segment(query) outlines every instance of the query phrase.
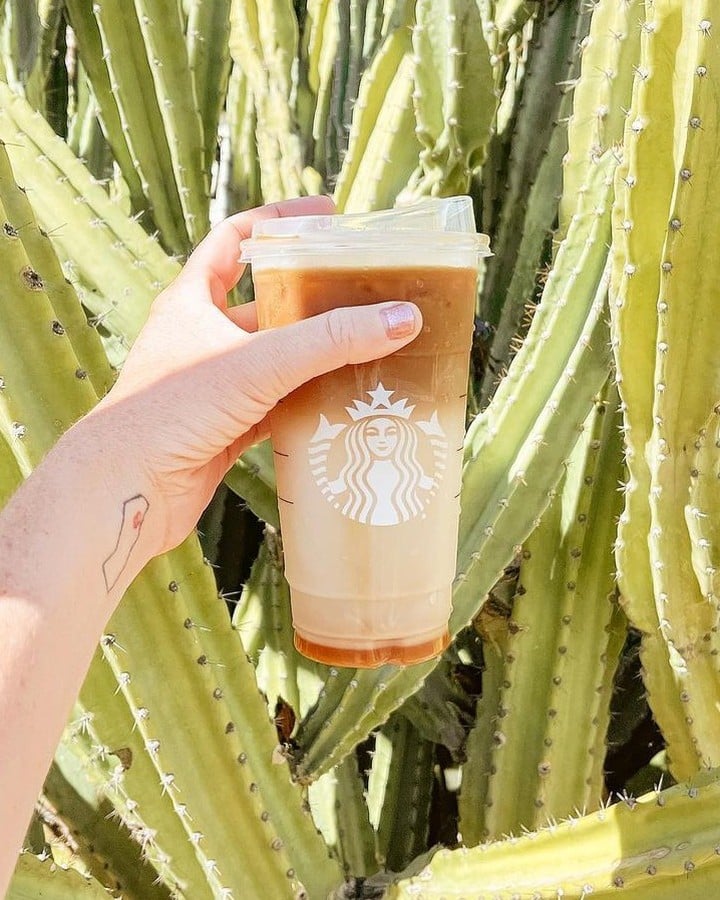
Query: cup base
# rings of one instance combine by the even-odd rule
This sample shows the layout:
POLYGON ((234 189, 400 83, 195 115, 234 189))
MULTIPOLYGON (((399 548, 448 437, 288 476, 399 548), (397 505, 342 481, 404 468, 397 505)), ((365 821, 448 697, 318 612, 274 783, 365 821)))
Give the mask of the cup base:
POLYGON ((403 665, 412 665, 432 659, 444 651, 450 645, 450 636, 447 629, 431 639, 415 644, 404 644, 398 640, 382 642, 370 647, 335 647, 322 644, 309 640, 296 632, 294 638, 295 647, 304 657, 329 665, 354 668, 376 668, 386 664, 403 665))

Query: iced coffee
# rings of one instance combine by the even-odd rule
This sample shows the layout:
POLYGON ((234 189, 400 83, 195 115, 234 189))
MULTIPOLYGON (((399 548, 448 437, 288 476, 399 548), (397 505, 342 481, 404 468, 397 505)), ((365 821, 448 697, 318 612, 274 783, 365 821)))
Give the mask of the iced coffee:
POLYGON ((390 252, 391 237, 383 233, 382 246, 337 246, 334 252, 276 255, 260 264, 253 255, 253 272, 260 328, 276 327, 341 306, 361 305, 395 299, 416 302, 423 314, 423 331, 411 344, 377 362, 348 366, 310 381, 281 402, 270 415, 287 578, 290 583, 296 646, 306 656, 331 664, 358 667, 419 662, 440 653, 450 640, 447 629, 456 556, 462 450, 470 347, 476 293, 478 240, 448 242, 432 254, 429 241, 420 251, 410 235, 390 252))

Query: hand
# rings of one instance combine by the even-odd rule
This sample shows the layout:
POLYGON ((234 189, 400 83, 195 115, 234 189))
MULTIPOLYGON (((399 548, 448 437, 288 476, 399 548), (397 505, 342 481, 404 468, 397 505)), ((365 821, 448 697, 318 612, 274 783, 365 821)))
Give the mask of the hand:
POLYGON ((240 240, 250 236, 253 221, 281 216, 331 213, 335 210, 329 198, 317 197, 284 202, 231 216, 215 228, 196 249, 178 277, 155 301, 148 319, 127 358, 115 385, 88 419, 104 418, 138 465, 138 491, 149 498, 157 531, 154 542, 158 553, 175 547, 191 532, 222 478, 245 448, 268 436, 267 414, 280 399, 311 378, 347 364, 364 362, 390 354, 411 341, 420 332, 421 314, 413 304, 393 302, 364 307, 342 308, 281 328, 258 332, 254 303, 228 309, 227 294, 240 279, 244 268, 238 261, 240 240))

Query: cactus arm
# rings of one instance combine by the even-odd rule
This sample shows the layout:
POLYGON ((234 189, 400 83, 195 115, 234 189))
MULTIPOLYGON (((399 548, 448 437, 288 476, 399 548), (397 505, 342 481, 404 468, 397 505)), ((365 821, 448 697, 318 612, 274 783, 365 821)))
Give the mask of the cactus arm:
MULTIPOLYGON (((542 803, 538 790, 538 768, 547 749, 543 743, 546 731, 553 672, 558 662, 557 646, 561 620, 556 604, 564 583, 563 533, 561 497, 556 497, 523 547, 518 587, 508 633, 503 646, 500 682, 502 686, 496 694, 491 689, 486 699, 483 675, 483 706, 475 727, 480 732, 469 739, 467 766, 463 767, 461 794, 462 834, 465 842, 471 844, 519 831, 520 826, 533 827, 537 813, 535 802, 542 803), (494 694, 496 698, 495 710, 486 709, 494 694), (480 734, 489 742, 486 747, 480 746, 480 734), (482 802, 484 809, 472 809, 482 802), (466 768, 470 773, 466 784, 466 768), (470 792, 477 787, 477 796, 470 792)), ((486 648, 485 653, 493 654, 495 648, 486 648)))
POLYGON ((30 853, 21 853, 17 866, 8 890, 7 900, 36 900, 40 898, 46 900, 107 900, 108 895, 104 887, 92 877, 85 877, 73 868, 64 868, 59 866, 50 859, 43 860, 30 853))
POLYGON ((179 267, 137 223, 126 217, 95 182, 82 164, 39 115, 34 113, 23 98, 13 95, 6 86, 0 84, 0 139, 4 140, 17 179, 32 186, 31 199, 39 224, 51 237, 59 257, 66 262, 73 281, 84 289, 80 299, 102 323, 130 345, 146 319, 152 298, 178 274, 179 267), (82 247, 74 236, 83 233, 82 247))
MULTIPOLYGON (((196 541, 191 538, 170 556, 173 565, 186 574, 176 579, 180 589, 174 595, 186 600, 186 616, 174 618, 174 629, 193 636, 195 645, 189 652, 194 665, 207 679, 206 696, 212 696, 215 723, 209 727, 219 730, 231 751, 234 773, 235 792, 254 783, 258 786, 255 810, 263 828, 272 835, 266 847, 279 836, 281 844, 278 850, 273 849, 273 858, 278 860, 289 853, 292 865, 283 868, 276 863, 286 887, 296 879, 303 883, 310 896, 323 896, 339 878, 337 865, 328 858, 326 849, 304 808, 300 789, 290 781, 286 767, 273 762, 277 739, 275 730, 267 715, 264 699, 256 687, 252 665, 245 656, 237 632, 232 628, 222 603, 211 599, 216 590, 210 567, 204 565, 196 541), (188 628, 184 624, 188 618, 199 627, 188 628), (238 764, 237 757, 245 752, 247 760, 238 764), (209 662, 199 666, 197 660, 203 656, 209 662), (264 810, 270 814, 267 822, 260 816, 264 810), (226 731, 228 722, 234 722, 234 730, 226 731), (217 687, 222 693, 222 697, 215 697, 217 687), (222 666, 212 664, 221 660, 222 666)), ((243 834, 251 827, 252 817, 239 826, 243 834)), ((153 668, 147 666, 146 679, 153 679, 153 668)), ((269 865, 266 853, 259 856, 264 866, 269 865)), ((208 716, 207 702, 202 706, 208 716)), ((118 642, 123 644, 118 628, 118 642)))
MULTIPOLYGON (((184 33, 184 23, 177 0, 135 0, 135 7, 145 45, 145 50, 170 151, 173 172, 190 241, 195 246, 206 233, 209 225, 209 172, 204 165, 204 132, 197 105, 196 87, 190 67, 184 33)), ((216 105, 222 85, 214 84, 216 105)), ((220 43, 216 49, 221 50, 224 44, 220 43)))
POLYGON ((247 77, 238 63, 232 63, 227 100, 227 118, 230 135, 230 192, 229 202, 232 209, 240 210, 255 206, 261 202, 260 175, 256 144, 256 110, 247 77))
POLYGON ((716 861, 717 829, 716 812, 720 788, 716 771, 690 785, 680 785, 633 800, 517 838, 470 849, 440 850, 420 874, 393 885, 385 895, 386 900, 406 898, 458 900, 469 895, 479 884, 487 895, 504 900, 528 894, 541 900, 559 897, 615 897, 622 888, 622 896, 644 900, 681 896, 696 900, 711 896, 720 881, 720 867, 716 861))
POLYGON ((164 243, 172 252, 183 253, 187 251, 189 242, 179 188, 176 182, 172 155, 138 18, 131 7, 119 0, 104 0, 92 9, 101 35, 103 55, 128 148, 142 180, 142 188, 149 201, 151 213, 162 235, 164 243))
MULTIPOLYGON (((397 27, 388 34, 370 66, 365 72, 361 81, 352 119, 347 151, 339 174, 334 196, 338 210, 347 210, 351 191, 358 180, 359 169, 368 154, 368 144, 373 132, 373 123, 377 122, 386 101, 387 93, 400 76, 399 70, 403 61, 411 52, 411 33, 406 27, 397 27)), ((409 143, 407 135, 403 135, 405 142, 409 143)), ((353 209, 357 209, 357 204, 353 204, 353 209)))
POLYGON ((36 62, 40 38, 40 22, 36 4, 25 3, 21 0, 7 0, 4 10, 2 40, 3 54, 7 80, 14 90, 24 94, 25 86, 36 62))
POLYGON ((525 25, 536 11, 533 3, 522 0, 499 0, 494 5, 492 19, 496 24, 500 46, 505 46, 509 36, 522 30, 525 25))
POLYGON ((272 715, 277 701, 281 698, 290 706, 297 715, 302 715, 297 668, 299 655, 294 649, 289 587, 283 575, 281 557, 282 551, 279 536, 268 530, 265 539, 268 550, 268 597, 263 598, 265 603, 269 603, 266 610, 267 623, 263 629, 265 643, 260 651, 256 671, 259 687, 265 695, 272 715))
POLYGON ((327 160, 327 165, 331 170, 339 171, 343 156, 347 150, 348 136, 345 126, 343 96, 348 77, 348 72, 350 61, 350 28, 351 12, 349 3, 337 4, 336 43, 332 69, 332 77, 329 93, 325 140, 327 160))
POLYGON ((566 82, 577 75, 577 44, 586 34, 589 24, 590 12, 581 0, 574 0, 559 6, 535 21, 522 88, 522 102, 512 137, 512 156, 503 193, 503 203, 493 242, 495 256, 489 263, 481 300, 482 315, 494 326, 499 322, 518 253, 526 210, 526 199, 530 186, 536 179, 543 153, 549 144, 552 130, 559 127, 558 118, 563 94, 567 89, 566 82))
POLYGON ((277 703, 281 700, 290 707, 298 718, 305 715, 318 698, 318 694, 328 674, 328 668, 299 654, 294 645, 289 586, 283 573, 281 540, 279 535, 269 526, 252 572, 241 598, 243 605, 240 616, 233 615, 233 625, 243 641, 243 645, 255 666, 258 685, 266 697, 271 718, 275 719, 277 703))
MULTIPOLYGON (((559 243, 565 236, 589 167, 606 151, 622 141, 623 126, 631 98, 633 73, 639 50, 639 0, 626 3, 603 0, 593 8, 589 33, 584 42, 579 77, 572 90, 567 90, 562 98, 551 140, 530 189, 520 245, 512 265, 507 295, 491 349, 492 366, 482 385, 482 397, 486 402, 494 388, 495 372, 502 371, 507 364, 513 338, 520 326, 523 309, 532 295, 542 248, 558 211, 556 198, 560 195, 559 226, 554 240, 559 243), (557 159, 564 155, 561 171, 557 159)), ((571 53, 564 81, 571 83, 578 77, 578 63, 571 53)), ((528 136, 522 126, 524 115, 521 109, 513 147, 519 137, 521 151, 528 136)), ((531 54, 530 77, 534 73, 531 54)), ((489 265, 500 265, 499 260, 489 265)))
POLYGON ((375 842, 373 830, 369 821, 363 786, 355 754, 350 754, 327 776, 335 780, 335 814, 337 822, 337 850, 345 875, 366 876, 376 872, 378 868, 375 858, 375 842))
MULTIPOLYGON (((10 432, 2 435, 12 446, 18 442, 22 445, 32 465, 36 465, 61 434, 74 423, 75 419, 63 397, 72 383, 87 409, 92 405, 95 395, 90 384, 75 377, 78 362, 68 335, 55 329, 56 316, 43 285, 42 276, 35 272, 18 233, 10 235, 0 227, 0 268, 7 275, 0 299, 0 357, 5 385, 1 395, 10 420, 10 432), (43 360, 43 366, 36 365, 38 358, 43 360)), ((9 221, 0 196, 0 221, 9 221)))
POLYGON ((628 474, 625 507, 617 528, 616 563, 622 603, 632 624, 643 632, 643 675, 653 709, 667 743, 674 771, 688 775, 697 768, 697 753, 686 727, 686 716, 676 688, 656 610, 648 544, 650 529, 650 473, 645 453, 652 429, 652 411, 657 333, 656 304, 660 288, 660 256, 668 221, 675 173, 672 161, 673 110, 667 96, 671 96, 675 54, 680 38, 680 12, 677 4, 661 3, 647 9, 648 20, 642 28, 640 66, 634 84, 632 104, 626 125, 624 159, 616 175, 616 203, 613 215, 613 270, 610 308, 614 356, 624 414, 624 428, 628 474), (644 171, 653 171, 652 179, 637 177, 644 171), (641 75, 652 70, 652 82, 641 75))
POLYGON ((326 125, 327 131, 327 149, 328 163, 333 171, 340 169, 340 161, 347 150, 348 138, 347 124, 350 120, 352 107, 357 97, 362 60, 366 10, 364 3, 360 4, 355 0, 337 6, 336 35, 333 74, 329 102, 329 114, 326 125))
MULTIPOLYGON (((79 699, 66 727, 56 754, 56 763, 82 796, 88 796, 92 791, 108 800, 114 808, 112 815, 141 847, 143 856, 157 871, 159 879, 172 890, 183 887, 202 900, 209 900, 212 894, 201 865, 189 841, 181 819, 175 812, 170 795, 159 790, 157 771, 137 724, 138 716, 131 711, 119 690, 117 681, 99 648, 80 691, 79 699)), ((116 641, 115 635, 109 631, 103 641, 116 641)), ((139 718, 148 714, 145 710, 139 718)))
MULTIPOLYGON (((314 149, 313 158, 315 167, 325 176, 329 175, 328 168, 329 156, 327 144, 327 134, 333 78, 334 64, 338 47, 338 21, 339 5, 326 0, 309 0, 307 10, 307 17, 303 35, 301 63, 306 69, 309 88, 315 98, 315 102, 311 125, 311 136, 314 149)), ((334 175, 338 167, 334 166, 331 171, 334 175)))
POLYGON ((435 753, 434 745, 420 735, 407 718, 396 714, 377 732, 372 766, 368 782, 368 806, 376 833, 376 861, 382 868, 397 872, 402 870, 427 847, 430 805, 434 781, 433 768, 435 753))
POLYGON ((613 0, 599 0, 593 10, 589 35, 583 45, 581 76, 574 90, 574 104, 568 127, 568 152, 563 165, 564 192, 560 202, 559 221, 560 234, 565 235, 574 209, 575 199, 583 183, 587 166, 596 158, 614 145, 622 141, 625 122, 632 97, 634 69, 639 53, 642 11, 640 0, 618 3, 613 0))
POLYGON ((245 584, 232 616, 232 624, 239 635, 245 652, 256 667, 264 644, 265 636, 264 624, 268 613, 267 604, 271 583, 271 572, 270 549, 267 541, 263 541, 252 567, 249 578, 245 584))
POLYGON ((42 280, 52 298, 52 307, 60 324, 68 337, 78 361, 77 377, 88 376, 98 396, 103 396, 112 384, 113 374, 108 364, 98 334, 88 323, 72 287, 65 278, 49 237, 36 224, 33 211, 26 193, 17 188, 6 152, 0 154, 0 191, 8 225, 22 235, 22 242, 29 259, 29 263, 35 271, 41 273, 42 280))
POLYGON ((231 11, 230 52, 235 63, 243 68, 249 81, 258 112, 257 145, 260 164, 263 197, 270 202, 304 193, 303 184, 304 153, 295 116, 295 95, 297 87, 292 73, 293 65, 297 58, 299 41, 297 21, 291 0, 275 0, 261 5, 255 0, 234 0, 231 11))
MULTIPOLYGON (((109 624, 117 642, 102 649, 134 717, 156 769, 157 791, 168 793, 214 893, 226 888, 245 896, 260 893, 260 885, 277 898, 292 896, 292 880, 284 874, 292 868, 280 839, 275 852, 269 852, 278 838, 273 821, 261 817, 266 806, 250 764, 237 760, 253 746, 250 732, 237 728, 226 732, 227 722, 234 722, 215 671, 215 660, 232 660, 232 656, 211 654, 199 641, 218 627, 208 607, 192 615, 183 598, 197 591, 192 581, 205 581, 200 568, 188 571, 178 564, 176 550, 174 567, 165 559, 155 560, 144 573, 145 589, 167 590, 174 573, 179 589, 171 593, 163 615, 149 608, 144 596, 131 588, 109 624), (216 791, 209 795, 196 773, 211 770, 216 791), (155 677, 156 667, 174 673, 171 691, 155 677), (236 852, 234 835, 243 833, 244 851, 241 858, 236 852), (199 722, 206 737, 202 744, 193 738, 199 722), (139 715, 140 708, 149 710, 146 719, 139 715), (154 657, 152 666, 140 661, 154 657), (118 653, 117 646, 127 648, 127 653, 118 653)), ((264 706, 251 680, 246 683, 244 691, 253 695, 266 721, 264 706)))
POLYGON ((493 742, 501 696, 504 686, 506 648, 509 635, 507 618, 503 616, 492 616, 492 620, 498 619, 499 625, 494 621, 489 622, 489 603, 485 603, 480 613, 478 622, 492 624, 492 633, 484 632, 483 650, 482 695, 477 701, 475 722, 467 737, 466 750, 466 760, 462 767, 461 787, 458 799, 459 825, 459 836, 464 846, 471 846, 480 842, 485 832, 485 816, 492 762, 493 742))
MULTIPOLYGON (((159 900, 170 897, 169 889, 159 880, 157 871, 143 859, 140 846, 131 839, 130 831, 120 829, 117 823, 110 821, 115 811, 107 799, 95 795, 83 796, 76 789, 72 780, 66 778, 57 762, 52 765, 44 784, 43 797, 51 806, 62 823, 69 828, 76 846, 77 861, 82 863, 90 875, 111 891, 121 885, 126 900, 159 900)), ((62 745, 58 750, 58 756, 63 753, 62 745)))
MULTIPOLYGON (((608 153, 590 173, 586 191, 582 192, 573 225, 558 253, 555 265, 547 280, 541 301, 528 334, 507 375, 501 383, 486 413, 477 417, 468 430, 465 443, 464 488, 470 497, 491 497, 507 461, 505 454, 499 451, 501 435, 516 447, 527 435, 568 365, 569 357, 587 326, 588 313, 604 280, 603 271, 606 264, 610 209, 611 178, 616 159, 608 153), (498 452, 486 452, 483 468, 472 462, 484 449, 496 442, 498 452)), ((476 511, 464 506, 461 518, 475 519, 476 511)))
MULTIPOLYGON (((529 191, 521 238, 501 314, 492 340, 489 363, 480 391, 480 408, 485 407, 498 383, 498 374, 506 371, 525 318, 537 292, 538 269, 549 242, 557 214, 557 198, 562 192, 562 176, 561 161, 567 147, 567 135, 563 126, 559 123, 553 131, 548 148, 529 191)), ((568 93, 564 96, 559 118, 572 108, 572 95, 568 93)))
POLYGON ((344 212, 360 212, 390 207, 401 193, 411 175, 417 160, 418 145, 412 134, 415 124, 411 98, 413 90, 413 65, 410 55, 402 58, 384 97, 383 105, 369 135, 352 185, 345 200, 344 212))
POLYGON ((720 235, 714 215, 718 199, 713 168, 702 163, 720 138, 720 120, 714 99, 719 82, 720 47, 715 36, 701 24, 710 21, 714 10, 708 2, 682 3, 683 29, 673 85, 675 93, 675 160, 681 171, 676 178, 671 216, 662 256, 662 274, 657 306, 658 323, 652 434, 650 445, 651 493, 650 555, 661 631, 665 638, 689 729, 704 767, 717 763, 720 734, 720 692, 717 657, 717 606, 702 595, 690 563, 692 550, 684 513, 690 482, 691 447, 720 393, 716 353, 709 335, 717 315, 716 288, 720 267, 715 254, 706 252, 720 235))
POLYGON ((604 763, 614 677, 626 634, 625 620, 614 599, 615 581, 613 546, 622 499, 617 487, 623 473, 622 443, 616 391, 610 388, 602 399, 589 447, 582 485, 575 508, 575 521, 567 536, 564 593, 557 659, 548 708, 558 710, 560 714, 548 718, 546 740, 547 751, 540 788, 544 816, 554 819, 570 815, 577 809, 588 811, 597 808, 602 801, 604 786, 604 763), (575 719, 575 711, 581 711, 582 723, 575 719))
MULTIPOLYGON (((75 154, 82 159, 92 175, 102 183, 108 183, 115 174, 114 183, 117 197, 130 200, 130 210, 133 200, 123 176, 114 169, 112 150, 103 133, 97 103, 87 80, 84 75, 82 87, 78 86, 78 108, 72 124, 76 126, 74 144, 69 136, 68 143, 75 154)), ((144 227, 154 231, 154 225, 149 214, 143 214, 144 227)), ((78 66, 83 65, 78 61, 78 66)))
POLYGON ((477 726, 488 743, 484 748, 474 736, 469 740, 467 784, 464 769, 461 796, 462 833, 466 843, 498 838, 572 814, 573 810, 597 808, 603 786, 603 763, 613 677, 624 638, 623 622, 610 598, 614 589, 613 543, 620 496, 616 487, 622 471, 621 437, 615 413, 617 395, 601 393, 569 460, 563 487, 524 546, 518 587, 508 634, 503 645, 504 666, 490 731, 487 712, 479 717, 477 726), (474 806, 483 803, 484 814, 474 806))
POLYGON ((98 25, 89 5, 79 0, 65 0, 65 5, 72 27, 76 34, 78 51, 83 67, 91 84, 99 108, 104 133, 112 149, 113 155, 127 184, 133 210, 137 212, 145 209, 148 203, 143 190, 142 182, 137 170, 123 130, 120 114, 112 89, 110 75, 103 54, 102 42, 98 25))
POLYGON ((526 894, 542 900, 558 897, 615 897, 622 888, 622 896, 640 900, 666 900, 679 896, 697 900, 711 895, 720 881, 720 868, 716 861, 717 830, 715 812, 720 787, 716 770, 690 785, 680 785, 633 800, 514 839, 469 849, 441 850, 419 875, 398 882, 385 893, 386 900, 407 898, 459 900, 481 884, 483 891, 502 900, 526 894))
POLYGON ((37 47, 37 55, 25 87, 25 94, 34 107, 40 111, 53 125, 59 134, 65 134, 67 123, 67 72, 58 71, 55 67, 56 58, 60 53, 58 42, 59 37, 64 48, 64 33, 59 35, 63 4, 62 0, 38 0, 36 5, 38 30, 37 47), (62 93, 64 97, 53 96, 62 93), (65 83, 63 91, 62 87, 63 78, 65 83), (53 75, 59 80, 54 81, 53 75))
POLYGON ((466 193, 471 171, 483 162, 497 103, 494 93, 492 71, 480 13, 475 0, 419 0, 416 9, 417 18, 412 39, 415 57, 413 102, 417 124, 416 133, 422 147, 418 168, 412 177, 410 191, 418 195, 449 195, 466 193))
POLYGON ((215 159, 218 140, 218 124, 227 93, 231 62, 228 49, 230 6, 232 0, 192 0, 187 19, 187 30, 188 62, 192 74, 203 131, 203 171, 208 174, 215 159))

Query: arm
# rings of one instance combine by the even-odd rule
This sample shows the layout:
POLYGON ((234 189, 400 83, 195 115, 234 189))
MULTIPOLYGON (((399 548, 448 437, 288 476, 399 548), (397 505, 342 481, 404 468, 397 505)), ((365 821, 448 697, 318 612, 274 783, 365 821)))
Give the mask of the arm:
POLYGON ((409 342, 419 332, 420 316, 414 305, 397 303, 338 310, 280 329, 258 332, 253 304, 228 310, 225 297, 243 273, 237 261, 239 240, 248 236, 254 217, 332 212, 330 200, 309 198, 234 216, 217 227, 196 250, 175 282, 157 299, 113 389, 92 412, 68 431, 0 514, 0 897, 4 896, 32 810, 70 710, 109 617, 133 578, 152 557, 176 546, 192 531, 218 484, 241 451, 266 435, 265 416, 278 400, 310 378, 340 366, 380 357, 409 342))
POLYGON ((59 442, 0 515, 0 761, 0 897, 10 874, 39 789, 105 623, 128 585, 157 549, 156 511, 151 504, 137 532, 137 539, 109 593, 101 565, 120 535, 123 498, 151 493, 146 483, 126 465, 128 460, 113 450, 109 436, 89 421, 76 424, 59 442))

